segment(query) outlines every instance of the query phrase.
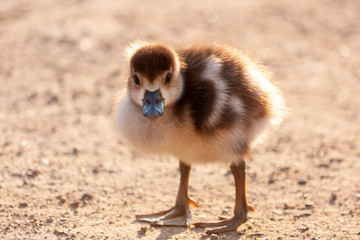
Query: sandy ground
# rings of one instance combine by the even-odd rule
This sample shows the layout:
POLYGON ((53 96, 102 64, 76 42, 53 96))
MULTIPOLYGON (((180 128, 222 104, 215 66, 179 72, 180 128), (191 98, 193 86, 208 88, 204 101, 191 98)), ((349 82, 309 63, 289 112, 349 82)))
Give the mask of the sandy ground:
MULTIPOLYGON (((360 2, 356 0, 276 1, 257 0, 253 1, 123 1, 69 0, 65 1, 43 0, 34 1, 0 0, 0 239, 261 239, 360 239, 360 14, 360 2), (120 85, 120 76, 124 65, 123 50, 128 42, 137 39, 163 41, 172 45, 196 41, 217 41, 227 43, 242 49, 265 64, 274 74, 274 81, 283 91, 292 113, 280 128, 273 131, 262 145, 252 153, 252 160, 248 162, 248 198, 256 212, 250 214, 250 219, 235 232, 211 236, 203 235, 203 230, 195 228, 155 227, 136 222, 134 215, 167 209, 174 204, 179 179, 177 160, 166 157, 149 158, 131 150, 119 140, 112 115, 113 100, 120 85)), ((194 166, 190 181, 190 194, 201 207, 192 210, 193 221, 209 221, 221 216, 231 216, 234 202, 233 179, 226 166, 194 166)))

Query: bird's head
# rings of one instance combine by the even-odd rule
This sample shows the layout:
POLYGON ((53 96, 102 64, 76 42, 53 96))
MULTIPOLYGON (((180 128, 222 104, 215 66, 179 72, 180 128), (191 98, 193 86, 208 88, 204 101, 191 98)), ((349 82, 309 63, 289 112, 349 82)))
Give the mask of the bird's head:
POLYGON ((138 43, 129 47, 129 75, 127 85, 128 93, 133 101, 142 107, 142 111, 144 116, 150 119, 156 119, 164 114, 164 108, 174 103, 180 96, 182 92, 183 84, 180 74, 180 65, 178 57, 175 51, 171 48, 162 44, 150 44, 138 43))

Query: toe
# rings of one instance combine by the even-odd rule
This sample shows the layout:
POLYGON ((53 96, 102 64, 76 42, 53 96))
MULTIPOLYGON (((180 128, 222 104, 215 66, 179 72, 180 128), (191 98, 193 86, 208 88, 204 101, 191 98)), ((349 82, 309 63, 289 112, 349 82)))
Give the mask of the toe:
POLYGON ((223 226, 229 224, 233 221, 233 218, 229 218, 231 219, 226 219, 221 221, 215 222, 208 222, 210 223, 204 222, 200 222, 193 224, 197 227, 203 228, 207 228, 223 226))
POLYGON ((208 223, 202 222, 194 223, 195 227, 205 228, 207 230, 206 232, 207 234, 220 233, 232 231, 235 231, 241 224, 246 222, 248 217, 244 216, 234 216, 234 217, 220 221, 216 222, 212 222, 208 223))
POLYGON ((176 207, 174 207, 170 209, 169 210, 151 214, 139 215, 135 216, 137 220, 143 222, 148 222, 156 226, 182 226, 186 227, 190 225, 191 221, 191 216, 190 212, 182 208, 180 209, 176 207))
POLYGON ((207 233, 205 234, 214 234, 227 232, 232 231, 236 231, 239 226, 243 223, 246 222, 246 219, 238 218, 233 218, 231 222, 218 227, 211 228, 205 232, 207 233))
POLYGON ((165 211, 163 211, 159 212, 150 214, 136 215, 137 220, 138 220, 149 217, 151 218, 152 217, 157 217, 165 215, 171 211, 173 210, 173 208, 165 211))

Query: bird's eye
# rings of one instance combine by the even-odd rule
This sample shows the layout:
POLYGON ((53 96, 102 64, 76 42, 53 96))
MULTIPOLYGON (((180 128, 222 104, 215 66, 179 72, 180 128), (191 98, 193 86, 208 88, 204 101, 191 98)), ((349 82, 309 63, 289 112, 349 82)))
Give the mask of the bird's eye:
POLYGON ((171 79, 171 73, 168 73, 165 80, 165 83, 170 83, 171 79))
POLYGON ((140 81, 137 75, 134 75, 134 81, 136 85, 139 85, 140 83, 140 81))

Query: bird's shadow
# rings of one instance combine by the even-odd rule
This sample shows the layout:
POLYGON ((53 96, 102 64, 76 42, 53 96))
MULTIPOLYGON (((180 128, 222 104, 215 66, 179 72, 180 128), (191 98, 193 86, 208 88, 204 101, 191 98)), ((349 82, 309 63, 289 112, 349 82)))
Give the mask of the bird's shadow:
POLYGON ((213 234, 209 235, 210 234, 205 234, 205 230, 201 228, 191 228, 190 230, 203 235, 200 236, 202 237, 198 239, 200 240, 204 240, 221 239, 234 239, 234 240, 242 238, 245 234, 243 232, 235 231, 223 233, 217 234, 213 234), (218 237, 219 238, 214 237, 214 235, 217 235, 218 237))
MULTIPOLYGON (((144 223, 144 227, 139 230, 137 236, 137 238, 146 238, 146 233, 149 229, 153 227, 157 229, 160 229, 161 231, 159 235, 156 239, 157 240, 162 240, 171 238, 172 236, 180 234, 188 230, 189 229, 185 227, 167 226, 161 226, 153 225, 150 223, 146 223, 142 222, 143 225, 144 223)), ((140 222, 135 220, 133 223, 138 223, 140 222)))
POLYGON ((183 232, 187 231, 187 228, 185 227, 175 227, 159 226, 160 230, 161 228, 161 233, 159 235, 156 239, 157 240, 161 240, 170 239, 172 236, 180 234, 183 232))
MULTIPOLYGON (((153 227, 161 230, 159 236, 157 236, 156 240, 162 240, 169 239, 175 235, 178 235, 184 232, 195 232, 203 235, 199 239, 202 240, 214 239, 212 235, 202 234, 203 233, 205 232, 204 229, 195 227, 185 228, 187 227, 166 226, 152 226, 152 224, 147 224, 145 223, 144 225, 147 230, 149 227, 153 227)), ((224 239, 239 239, 245 235, 243 232, 234 231, 234 232, 223 233, 219 234, 220 237, 224 239)), ((139 231, 137 237, 138 238, 146 238, 146 232, 139 231)), ((133 222, 136 223, 134 222, 139 223, 138 221, 133 222)))

